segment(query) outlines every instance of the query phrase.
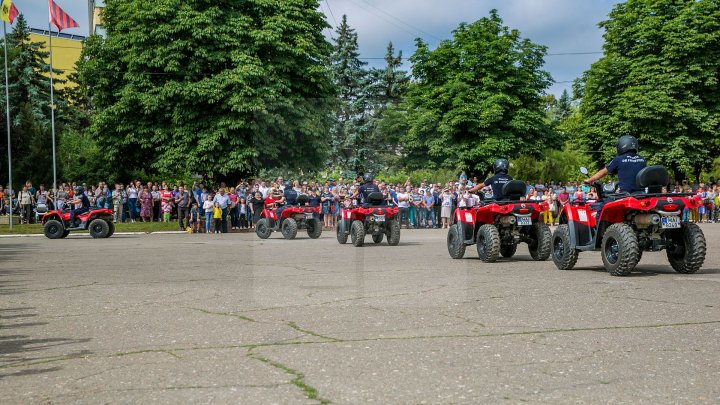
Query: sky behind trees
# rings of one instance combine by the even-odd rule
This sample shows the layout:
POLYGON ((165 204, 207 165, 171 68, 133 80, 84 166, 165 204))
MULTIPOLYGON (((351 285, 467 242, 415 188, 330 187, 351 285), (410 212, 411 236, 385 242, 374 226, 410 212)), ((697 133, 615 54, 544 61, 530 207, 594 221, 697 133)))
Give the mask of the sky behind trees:
MULTIPOLYGON (((402 51, 405 59, 414 52, 414 38, 420 37, 433 46, 451 37, 451 32, 461 22, 471 22, 488 15, 489 10, 495 8, 508 26, 519 29, 523 35, 537 43, 548 46, 550 54, 563 53, 583 53, 600 52, 603 43, 602 32, 596 24, 605 19, 617 0, 352 0, 320 0, 320 8, 327 16, 328 23, 334 27, 339 23, 343 14, 347 14, 349 24, 358 31, 361 56, 372 66, 382 66, 383 58, 388 40, 392 41, 397 49, 402 51)), ((559 94, 564 89, 570 89, 572 80, 576 78, 601 56, 600 54, 549 55, 546 59, 546 67, 557 83, 550 88, 550 93, 559 94)), ((47 0, 16 0, 15 4, 26 17, 31 28, 47 29, 47 0)), ((65 31, 72 34, 88 35, 88 19, 87 0, 56 0, 82 27, 65 31)), ((333 31, 327 28, 325 34, 329 39, 333 31)))

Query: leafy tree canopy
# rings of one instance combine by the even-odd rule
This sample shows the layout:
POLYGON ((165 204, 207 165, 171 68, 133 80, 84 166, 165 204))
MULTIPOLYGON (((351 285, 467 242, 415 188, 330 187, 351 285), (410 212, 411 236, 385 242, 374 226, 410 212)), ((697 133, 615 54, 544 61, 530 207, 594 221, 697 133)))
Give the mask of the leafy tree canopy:
POLYGON ((90 60, 82 66, 78 75, 95 109, 92 127, 93 134, 112 165, 120 170, 144 166, 148 172, 161 174, 196 173, 213 177, 224 177, 254 172, 259 166, 309 169, 324 165, 330 108, 335 93, 326 63, 332 49, 320 32, 327 25, 314 0, 192 1, 158 0, 151 3, 107 0, 103 15, 108 38, 88 41, 86 53, 90 60))

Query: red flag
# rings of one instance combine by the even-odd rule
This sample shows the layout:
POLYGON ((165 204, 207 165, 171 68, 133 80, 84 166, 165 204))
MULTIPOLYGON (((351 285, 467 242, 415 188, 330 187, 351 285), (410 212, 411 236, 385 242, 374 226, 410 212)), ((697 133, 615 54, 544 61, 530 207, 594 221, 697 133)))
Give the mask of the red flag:
POLYGON ((9 19, 11 24, 13 23, 15 18, 18 16, 19 12, 14 3, 11 5, 9 16, 9 19))
POLYGON ((67 28, 78 28, 79 24, 74 20, 61 8, 52 0, 48 0, 48 4, 50 12, 50 23, 54 24, 57 28, 59 32, 67 28))

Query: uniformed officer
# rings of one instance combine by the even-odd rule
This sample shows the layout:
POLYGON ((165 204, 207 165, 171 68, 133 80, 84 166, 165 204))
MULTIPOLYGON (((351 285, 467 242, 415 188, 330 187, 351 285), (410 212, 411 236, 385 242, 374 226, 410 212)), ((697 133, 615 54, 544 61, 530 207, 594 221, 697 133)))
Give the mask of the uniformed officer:
POLYGON ((585 180, 585 183, 592 184, 609 174, 616 174, 618 177, 618 191, 629 193, 639 190, 636 181, 637 174, 646 166, 646 162, 644 158, 638 154, 638 142, 636 138, 630 135, 626 135, 619 138, 616 144, 617 156, 604 168, 599 171, 591 177, 585 180))
POLYGON ((74 221, 76 216, 85 213, 89 211, 90 206, 90 202, 87 196, 83 187, 79 186, 75 188, 75 194, 74 199, 68 201, 68 204, 78 204, 82 205, 78 208, 72 209, 70 213, 70 226, 74 226, 74 221))
POLYGON ((351 198, 356 198, 361 197, 363 203, 367 203, 368 197, 371 193, 380 192, 379 188, 374 182, 374 176, 368 172, 363 175, 363 184, 358 188, 351 198))
POLYGON ((509 168, 509 161, 506 159, 497 159, 493 164, 493 168, 494 176, 491 177, 473 187, 468 191, 471 193, 475 193, 485 187, 488 186, 492 188, 492 192, 494 200, 501 201, 505 197, 502 192, 503 186, 514 179, 508 174, 509 168))

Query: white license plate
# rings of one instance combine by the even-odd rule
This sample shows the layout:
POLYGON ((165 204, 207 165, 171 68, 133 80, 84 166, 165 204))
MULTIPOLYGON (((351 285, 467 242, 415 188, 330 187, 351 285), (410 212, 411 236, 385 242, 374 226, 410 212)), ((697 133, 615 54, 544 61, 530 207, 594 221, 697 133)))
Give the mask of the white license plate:
POLYGON ((532 225, 532 221, 531 217, 517 217, 517 225, 520 226, 530 226, 532 225))
POLYGON ((311 213, 305 213, 304 216, 306 219, 311 219, 313 218, 313 214, 311 213))
POLYGON ((680 218, 679 216, 662 216, 661 219, 661 227, 667 229, 676 229, 681 227, 680 218))
POLYGON ((385 222, 385 217, 384 215, 380 216, 381 215, 376 215, 375 217, 375 221, 378 222, 385 222))

